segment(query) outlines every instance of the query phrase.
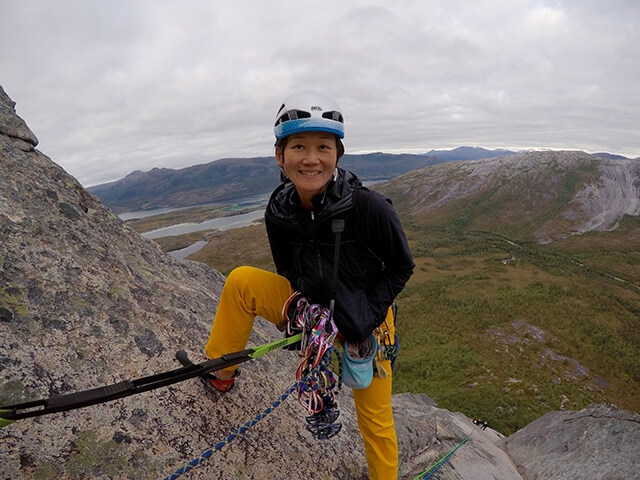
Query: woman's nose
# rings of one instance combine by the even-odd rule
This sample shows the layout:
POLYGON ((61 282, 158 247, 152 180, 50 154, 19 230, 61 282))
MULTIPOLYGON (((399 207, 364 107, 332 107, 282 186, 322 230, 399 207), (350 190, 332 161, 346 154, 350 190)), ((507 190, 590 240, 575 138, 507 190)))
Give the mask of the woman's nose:
POLYGON ((315 150, 313 150, 308 152, 308 154, 304 156, 303 162, 308 163, 318 163, 319 161, 320 156, 319 151, 315 150))

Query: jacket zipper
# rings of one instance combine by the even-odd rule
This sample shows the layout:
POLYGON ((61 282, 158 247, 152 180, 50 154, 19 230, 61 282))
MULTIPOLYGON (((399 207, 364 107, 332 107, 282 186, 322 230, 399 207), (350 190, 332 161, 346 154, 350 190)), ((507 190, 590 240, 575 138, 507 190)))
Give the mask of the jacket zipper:
MULTIPOLYGON (((316 251, 316 261, 318 268, 318 272, 320 279, 324 280, 324 277, 322 261, 320 253, 320 251, 316 242, 315 239, 311 239, 311 243, 314 247, 316 251)), ((312 221, 315 222, 315 214, 314 210, 310 210, 310 216, 312 221)))

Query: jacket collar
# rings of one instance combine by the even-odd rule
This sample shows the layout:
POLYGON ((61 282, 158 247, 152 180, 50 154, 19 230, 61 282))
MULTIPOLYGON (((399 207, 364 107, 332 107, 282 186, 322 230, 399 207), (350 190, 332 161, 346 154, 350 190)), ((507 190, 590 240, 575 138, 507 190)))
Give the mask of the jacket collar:
MULTIPOLYGON (((355 191, 362 186, 360 179, 350 171, 338 167, 338 176, 336 180, 331 179, 323 193, 315 196, 312 200, 314 213, 318 221, 353 207, 355 191)), ((285 182, 278 186, 271 196, 268 206, 268 212, 276 218, 289 221, 296 217, 303 208, 299 205, 299 197, 293 183, 285 182)))

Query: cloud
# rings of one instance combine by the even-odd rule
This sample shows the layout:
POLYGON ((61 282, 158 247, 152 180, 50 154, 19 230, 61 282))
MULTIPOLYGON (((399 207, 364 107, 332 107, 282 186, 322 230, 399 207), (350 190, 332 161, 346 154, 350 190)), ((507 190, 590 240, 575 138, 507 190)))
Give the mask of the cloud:
POLYGON ((316 88, 336 97, 345 112, 348 150, 426 151, 432 148, 453 148, 459 145, 578 148, 640 156, 637 126, 640 122, 640 35, 633 19, 639 18, 640 4, 632 0, 595 1, 494 0, 481 2, 462 1, 345 2, 329 0, 320 4, 288 0, 275 3, 247 0, 239 3, 190 0, 178 4, 165 0, 90 2, 78 1, 8 0, 3 3, 4 29, 0 30, 2 78, 0 82, 17 104, 17 110, 41 141, 39 148, 86 185, 117 179, 136 169, 145 170, 158 166, 177 168, 225 157, 271 155, 273 116, 282 99, 297 89, 316 88))

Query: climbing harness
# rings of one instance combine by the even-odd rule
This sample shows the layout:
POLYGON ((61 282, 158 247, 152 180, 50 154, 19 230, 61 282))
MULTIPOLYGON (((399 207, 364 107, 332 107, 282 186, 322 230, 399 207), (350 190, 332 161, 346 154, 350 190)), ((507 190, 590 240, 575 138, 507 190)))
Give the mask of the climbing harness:
POLYGON ((450 458, 469 438, 471 436, 472 432, 465 436, 463 440, 439 460, 432 465, 426 470, 421 473, 412 480, 426 480, 432 477, 450 458))
MULTIPOLYGON (((374 330, 372 334, 360 343, 344 342, 344 354, 340 360, 340 381, 353 389, 367 388, 375 375, 384 380, 389 374, 384 365, 385 361, 389 360, 392 371, 399 351, 399 343, 397 335, 391 338, 390 329, 387 319, 374 330)), ((392 312, 394 323, 397 317, 397 304, 392 304, 392 312)))
MULTIPOLYGON (((296 382, 288 389, 266 409, 261 413, 235 430, 224 439, 205 451, 186 465, 180 468, 175 472, 163 480, 175 480, 212 456, 215 452, 220 450, 240 435, 256 424, 268 415, 293 393, 303 385, 310 381, 315 374, 316 376, 323 366, 318 366, 304 377, 296 382)), ((336 413, 334 420, 338 417, 336 413)))
POLYGON ((283 348, 300 340, 302 335, 298 334, 290 337, 256 347, 223 355, 223 356, 200 363, 137 379, 125 381, 88 390, 7 406, 0 406, 0 429, 16 420, 72 410, 103 403, 178 383, 193 378, 205 375, 209 372, 233 366, 262 356, 272 351, 283 348))
MULTIPOLYGON (((377 338, 379 347, 378 349, 376 369, 377 372, 381 378, 386 378, 386 371, 382 374, 381 362, 385 360, 390 360, 392 370, 393 370, 400 348, 397 334, 394 334, 394 339, 391 338, 389 325, 386 319, 385 319, 382 325, 374 330, 374 334, 377 338)), ((394 325, 397 325, 397 317, 398 307, 395 303, 391 306, 394 325)))

